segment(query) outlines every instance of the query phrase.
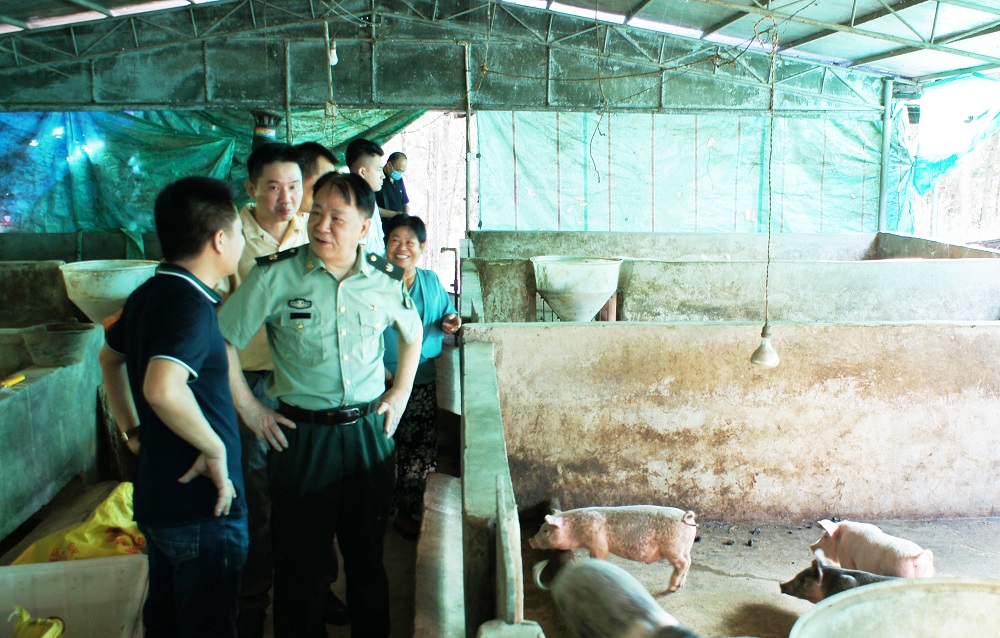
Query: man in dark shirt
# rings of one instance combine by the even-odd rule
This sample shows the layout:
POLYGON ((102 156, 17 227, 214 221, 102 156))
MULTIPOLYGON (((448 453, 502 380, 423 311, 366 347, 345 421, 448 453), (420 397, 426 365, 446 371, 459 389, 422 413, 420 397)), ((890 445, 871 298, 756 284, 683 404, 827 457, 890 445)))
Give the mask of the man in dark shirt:
POLYGON ((382 170, 385 177, 381 190, 375 193, 380 216, 384 218, 392 217, 402 213, 409 214, 408 197, 403 179, 407 166, 407 156, 401 152, 394 152, 388 156, 387 161, 382 170))
POLYGON ((133 441, 141 431, 142 441, 134 492, 134 516, 147 540, 149 583, 143 618, 146 636, 234 636, 240 578, 247 551, 247 513, 240 462, 241 448, 236 416, 228 380, 228 356, 216 315, 220 298, 211 287, 235 271, 245 242, 230 186, 219 180, 192 176, 173 183, 160 192, 155 204, 155 222, 166 263, 158 267, 156 275, 130 295, 119 320, 109 329, 100 358, 108 398, 119 428, 133 441))

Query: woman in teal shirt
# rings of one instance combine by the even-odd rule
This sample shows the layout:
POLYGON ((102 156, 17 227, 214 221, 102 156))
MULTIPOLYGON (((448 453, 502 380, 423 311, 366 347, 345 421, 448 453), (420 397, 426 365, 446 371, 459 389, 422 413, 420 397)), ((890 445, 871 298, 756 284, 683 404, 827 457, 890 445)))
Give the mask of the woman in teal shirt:
MULTIPOLYGON (((403 280, 423 322, 423 338, 420 363, 415 376, 412 392, 395 434, 396 482, 393 500, 397 513, 393 526, 405 538, 415 540, 418 535, 427 475, 436 470, 437 425, 436 418, 436 369, 434 359, 441 354, 444 334, 454 334, 461 327, 461 321, 448 294, 435 272, 416 267, 426 246, 426 230, 424 222, 418 217, 401 214, 387 220, 384 227, 387 259, 404 269, 403 280)), ((398 357, 395 331, 389 327, 384 334, 385 351, 383 360, 387 386, 391 384, 398 357)))

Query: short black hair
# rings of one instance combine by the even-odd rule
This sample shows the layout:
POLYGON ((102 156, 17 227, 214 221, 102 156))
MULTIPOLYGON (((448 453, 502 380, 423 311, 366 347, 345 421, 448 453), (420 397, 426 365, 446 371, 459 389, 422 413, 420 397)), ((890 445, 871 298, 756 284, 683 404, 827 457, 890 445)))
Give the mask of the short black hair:
POLYGON ((261 145, 253 150, 247 161, 248 177, 251 183, 255 184, 262 174, 266 166, 275 163, 298 163, 293 147, 284 143, 270 142, 261 145))
POLYGON ((336 187, 342 195, 347 203, 359 209, 365 218, 371 218, 375 207, 375 196, 369 184, 361 177, 352 173, 340 173, 330 172, 320 177, 314 185, 313 192, 314 196, 322 188, 328 186, 336 187))
POLYGON ((407 227, 412 229, 418 240, 421 244, 426 242, 427 238, 426 226, 422 219, 418 217, 408 215, 404 213, 388 218, 383 224, 384 235, 387 240, 391 232, 397 228, 402 227, 407 227))
POLYGON ((183 178, 168 185, 160 192, 155 201, 154 214, 156 228, 164 258, 170 263, 197 256, 219 230, 230 231, 238 216, 234 201, 234 194, 231 186, 226 182, 218 179, 200 176, 183 178))
POLYGON ((357 162, 368 157, 380 157, 384 155, 382 147, 373 141, 361 137, 350 142, 347 147, 345 153, 345 161, 349 170, 353 170, 357 162))
POLYGON ((391 163, 396 161, 398 159, 407 159, 407 156, 402 152, 397 151, 390 154, 387 159, 387 163, 391 163))
POLYGON ((293 146, 292 150, 297 162, 300 167, 304 179, 316 175, 319 170, 319 158, 324 158, 336 168, 337 162, 336 156, 332 151, 317 142, 308 141, 293 146))

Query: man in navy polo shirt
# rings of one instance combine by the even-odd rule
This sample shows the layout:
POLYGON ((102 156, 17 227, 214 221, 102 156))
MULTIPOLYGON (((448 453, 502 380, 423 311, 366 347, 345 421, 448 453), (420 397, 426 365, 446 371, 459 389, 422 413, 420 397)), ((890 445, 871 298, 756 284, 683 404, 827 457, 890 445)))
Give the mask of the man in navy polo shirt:
POLYGON ((147 540, 149 583, 143 617, 146 637, 189 636, 235 637, 239 585, 247 550, 247 513, 240 462, 241 450, 236 416, 228 381, 228 361, 225 342, 219 330, 216 311, 221 298, 211 289, 219 280, 235 272, 245 242, 231 189, 224 181, 193 176, 170 184, 158 196, 155 205, 155 222, 166 263, 158 267, 156 275, 130 295, 119 320, 109 329, 100 360, 109 402, 120 430, 130 433, 141 424, 141 450, 134 492, 134 517, 147 540))

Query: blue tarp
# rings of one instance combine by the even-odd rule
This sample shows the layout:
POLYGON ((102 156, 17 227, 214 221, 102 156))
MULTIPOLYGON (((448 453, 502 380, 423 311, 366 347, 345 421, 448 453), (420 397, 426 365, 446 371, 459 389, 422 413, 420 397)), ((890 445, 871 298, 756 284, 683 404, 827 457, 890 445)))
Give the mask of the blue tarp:
MULTIPOLYGON (((201 175, 229 180, 240 194, 252 139, 253 119, 249 112, 146 112, 0 113, 0 232, 70 232, 120 229, 133 234, 155 230, 152 217, 153 202, 161 187, 182 176, 201 175)), ((316 141, 338 149, 355 137, 364 136, 382 143, 420 116, 423 111, 372 110, 368 111, 339 111, 334 118, 326 118, 321 110, 293 113, 294 142, 316 141)), ((285 127, 279 127, 278 139, 284 139, 285 127)))

